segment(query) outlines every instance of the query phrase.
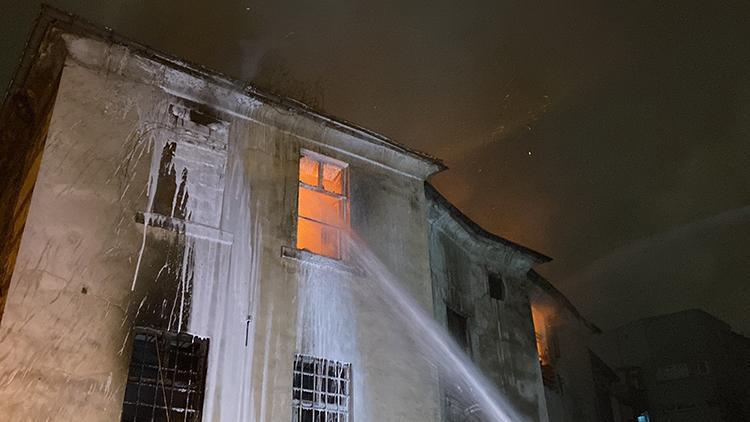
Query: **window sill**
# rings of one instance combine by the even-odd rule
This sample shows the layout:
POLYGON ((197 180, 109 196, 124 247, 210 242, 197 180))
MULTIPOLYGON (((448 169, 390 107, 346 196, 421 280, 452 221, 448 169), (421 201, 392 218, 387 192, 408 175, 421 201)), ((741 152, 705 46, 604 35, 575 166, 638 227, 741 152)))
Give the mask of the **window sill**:
POLYGON ((302 263, 351 275, 362 276, 364 273, 359 267, 352 264, 352 263, 327 257, 313 253, 307 250, 303 250, 292 247, 283 246, 281 250, 281 256, 284 258, 302 263))
POLYGON ((146 220, 149 227, 156 227, 161 229, 185 234, 186 236, 209 240, 224 244, 230 245, 234 242, 232 233, 225 232, 215 228, 176 218, 170 217, 155 213, 148 213, 138 212, 135 217, 136 223, 143 224, 146 220))

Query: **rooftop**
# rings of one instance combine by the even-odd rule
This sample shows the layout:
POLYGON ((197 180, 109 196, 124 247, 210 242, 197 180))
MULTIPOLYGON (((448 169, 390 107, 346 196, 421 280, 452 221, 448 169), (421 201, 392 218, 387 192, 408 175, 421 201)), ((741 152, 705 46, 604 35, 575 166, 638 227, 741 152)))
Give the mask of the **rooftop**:
POLYGON ((409 148, 385 136, 334 116, 317 111, 305 104, 291 98, 275 95, 261 90, 249 83, 228 76, 222 73, 198 64, 193 63, 147 46, 116 33, 110 28, 97 25, 79 17, 48 5, 42 5, 41 12, 37 18, 35 26, 26 43, 25 51, 9 87, 4 94, 2 108, 6 107, 8 101, 12 94, 22 87, 30 68, 38 57, 39 48, 52 33, 56 30, 126 47, 133 53, 192 76, 210 81, 218 86, 242 93, 248 96, 309 118, 322 125, 348 134, 369 142, 409 156, 433 166, 437 172, 448 168, 443 161, 429 154, 409 148))

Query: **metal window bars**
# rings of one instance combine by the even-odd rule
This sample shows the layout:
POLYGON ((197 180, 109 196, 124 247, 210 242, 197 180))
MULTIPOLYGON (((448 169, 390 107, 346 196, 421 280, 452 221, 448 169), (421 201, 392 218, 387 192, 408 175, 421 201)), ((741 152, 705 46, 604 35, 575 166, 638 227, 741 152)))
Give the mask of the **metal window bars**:
POLYGON ((293 405, 292 422, 350 422, 351 406, 351 364, 305 355, 296 355, 294 363, 292 401, 293 405))
POLYGON ((207 362, 208 340, 199 338, 186 333, 174 333, 146 328, 136 327, 134 335, 134 341, 121 419, 122 422, 196 422, 201 420, 207 362))

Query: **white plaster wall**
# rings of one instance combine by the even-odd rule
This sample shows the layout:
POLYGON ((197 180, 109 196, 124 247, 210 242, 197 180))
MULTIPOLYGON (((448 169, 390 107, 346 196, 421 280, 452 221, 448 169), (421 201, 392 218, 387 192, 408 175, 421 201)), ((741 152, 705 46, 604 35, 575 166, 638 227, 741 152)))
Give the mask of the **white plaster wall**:
POLYGON ((128 139, 138 126, 139 114, 125 99, 149 106, 153 92, 126 82, 113 83, 70 64, 64 71, 44 153, 12 281, 0 334, 0 410, 4 420, 21 421, 69 420, 92 421, 118 420, 125 381, 128 353, 125 341, 130 328, 126 321, 134 269, 143 231, 134 223, 135 211, 145 209, 144 189, 149 171, 149 160, 128 161, 128 139), (125 166, 130 172, 117 172, 125 166))

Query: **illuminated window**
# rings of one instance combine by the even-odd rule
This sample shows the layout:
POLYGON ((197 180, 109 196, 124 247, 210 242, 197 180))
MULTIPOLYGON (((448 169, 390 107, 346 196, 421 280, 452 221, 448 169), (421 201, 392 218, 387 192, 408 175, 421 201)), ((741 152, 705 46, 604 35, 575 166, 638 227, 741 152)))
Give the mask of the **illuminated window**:
POLYGON ((295 355, 293 374, 292 405, 292 422, 349 422, 351 391, 351 364, 305 355, 295 355))
POLYGON ((347 225, 348 200, 346 194, 347 189, 346 166, 341 163, 316 154, 305 153, 300 157, 299 172, 298 213, 297 230, 297 248, 336 259, 341 259, 341 232, 347 225))

